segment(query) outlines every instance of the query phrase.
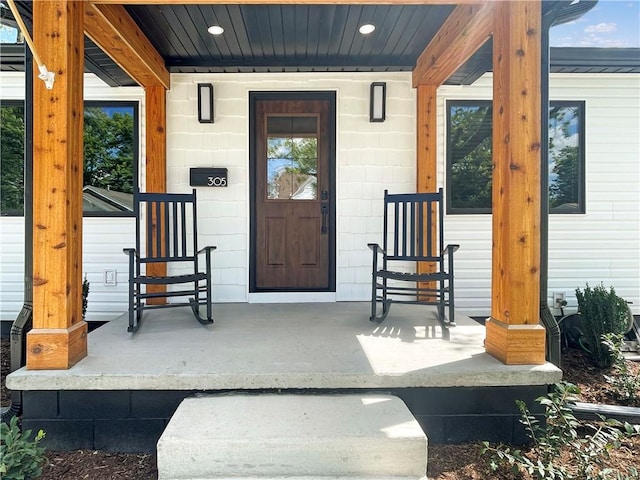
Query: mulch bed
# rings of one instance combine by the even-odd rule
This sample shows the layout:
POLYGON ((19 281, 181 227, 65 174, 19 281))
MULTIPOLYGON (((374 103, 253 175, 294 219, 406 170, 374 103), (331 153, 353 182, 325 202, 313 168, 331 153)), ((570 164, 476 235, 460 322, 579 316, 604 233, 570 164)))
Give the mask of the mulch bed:
MULTIPOLYGON (((140 454, 112 454, 99 451, 80 450, 69 452, 47 452, 47 462, 41 480, 157 480, 157 475, 155 456, 140 454)), ((462 445, 429 445, 428 476, 429 480, 514 480, 518 478, 528 480, 526 476, 516 477, 510 472, 489 472, 486 462, 480 454, 481 448, 480 444, 464 444, 462 445)), ((581 400, 585 402, 602 403, 615 403, 615 398, 609 389, 603 375, 612 373, 592 366, 587 356, 580 350, 568 350, 563 352, 562 365, 565 380, 578 385, 582 391, 581 400)), ((640 438, 636 437, 611 453, 610 465, 615 466, 635 466, 640 471, 640 438)), ((3 407, 9 405, 9 397, 4 384, 4 379, 10 369, 8 340, 3 339, 1 343, 1 373, 2 379, 1 398, 3 407)), ((635 375, 640 375, 640 365, 636 362, 630 362, 630 367, 635 375)))

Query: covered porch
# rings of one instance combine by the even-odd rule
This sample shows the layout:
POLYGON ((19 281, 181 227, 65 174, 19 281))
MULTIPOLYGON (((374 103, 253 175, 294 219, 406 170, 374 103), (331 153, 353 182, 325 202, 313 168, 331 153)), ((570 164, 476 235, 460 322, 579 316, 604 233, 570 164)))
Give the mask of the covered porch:
POLYGON ((434 309, 397 304, 383 325, 368 322, 369 304, 362 302, 304 304, 220 304, 215 307, 215 325, 205 327, 195 322, 189 309, 158 310, 147 314, 143 327, 133 336, 127 333, 125 314, 88 334, 88 356, 68 370, 19 370, 8 377, 8 388, 23 391, 25 428, 44 428, 54 449, 92 448, 119 451, 152 451, 168 420, 182 400, 199 392, 219 394, 238 393, 293 392, 306 394, 384 392, 399 396, 407 405, 433 443, 455 443, 480 439, 521 440, 515 398, 533 404, 534 398, 545 393, 548 385, 561 380, 562 372, 552 364, 507 366, 484 351, 485 327, 461 314, 448 342, 441 339, 434 309))
MULTIPOLYGON (((436 91, 480 51, 483 61, 478 71, 494 71, 493 212, 491 318, 487 324, 485 350, 505 364, 543 364, 545 360, 545 330, 540 324, 540 279, 544 262, 541 258, 541 115, 545 24, 571 19, 575 13, 563 10, 566 2, 549 2, 544 9, 541 2, 416 2, 399 0, 387 3, 400 5, 422 3, 436 8, 441 3, 447 5, 427 38, 423 39, 410 63, 415 99, 415 191, 433 191, 440 182, 436 166, 436 91)), ((153 23, 136 17, 138 4, 163 4, 172 2, 108 0, 84 2, 62 1, 56 2, 34 2, 32 11, 34 44, 52 71, 56 71, 55 96, 39 81, 34 82, 32 100, 39 107, 34 113, 34 183, 38 185, 33 201, 33 318, 33 328, 27 335, 27 369, 32 370, 70 369, 88 355, 93 355, 87 341, 87 327, 81 317, 82 241, 81 175, 78 163, 81 153, 82 72, 86 53, 82 47, 85 34, 137 83, 145 89, 145 132, 144 191, 167 191, 167 91, 171 90, 172 73, 213 71, 218 62, 208 58, 206 67, 159 51, 150 28, 153 23)), ((295 53, 282 64, 266 68, 328 70, 345 67, 340 56, 328 64, 301 65, 295 53)), ((388 64, 390 60, 373 49, 374 65, 349 61, 349 69, 406 69, 388 64)), ((215 0, 184 4, 219 4, 215 0)), ((353 51, 339 53, 352 61, 353 51)), ((379 50, 385 42, 374 43, 379 50)), ((267 0, 258 4, 277 4, 267 0)), ((152 274, 162 275, 162 268, 152 274)), ((427 271, 432 266, 420 265, 427 271)))

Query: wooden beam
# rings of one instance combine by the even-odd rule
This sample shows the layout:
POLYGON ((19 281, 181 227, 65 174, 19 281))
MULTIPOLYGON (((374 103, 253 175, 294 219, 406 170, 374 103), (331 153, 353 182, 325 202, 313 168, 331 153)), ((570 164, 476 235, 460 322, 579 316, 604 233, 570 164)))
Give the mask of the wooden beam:
POLYGON ((419 57, 413 73, 413 86, 415 87, 420 84, 440 85, 445 81, 468 60, 479 47, 491 36, 493 28, 493 3, 486 2, 477 4, 458 5, 446 20, 432 40, 419 57))
MULTIPOLYGON (((417 192, 437 192, 437 158, 436 154, 437 134, 437 85, 417 85, 417 92, 417 160, 416 164, 417 192)), ((436 271, 436 264, 432 262, 418 262, 418 273, 431 273, 436 271)), ((436 242, 437 234, 437 219, 434 212, 424 214, 432 216, 432 232, 423 232, 423 235, 431 235, 432 241, 436 242)), ((435 282, 423 282, 419 287, 426 288, 436 288, 435 282)), ((428 223, 425 221, 425 228, 428 223)))
POLYGON ((87 36, 118 64, 127 74, 143 87, 152 86, 161 86, 167 89, 170 88, 170 76, 163 59, 134 21, 122 5, 104 5, 88 4, 85 13, 85 29, 87 36))
POLYGON ((49 70, 55 72, 55 82, 51 90, 46 89, 45 84, 34 75, 33 102, 34 106, 33 169, 33 328, 27 335, 27 369, 68 369, 87 355, 87 326, 82 317, 82 248, 83 116, 84 2, 67 0, 33 2, 33 26, 35 47, 49 70))
POLYGON ((519 2, 505 1, 496 6, 496 20, 493 46, 493 155, 492 200, 493 204, 492 291, 491 319, 487 323, 486 351, 507 364, 539 364, 545 361, 545 330, 539 323, 540 287, 540 214, 541 110, 540 91, 541 69, 541 1, 519 2))
MULTIPOLYGON (((146 184, 145 191, 150 192, 166 192, 166 156, 167 152, 166 143, 166 90, 160 86, 145 88, 146 143, 146 151, 145 172, 146 184)), ((165 263, 147 264, 147 274, 151 276, 167 276, 167 267, 165 263)), ((148 285, 147 292, 166 292, 166 285, 148 285)), ((146 301, 150 304, 166 304, 166 298, 151 298, 146 301)), ((151 232, 155 242, 156 235, 163 235, 156 227, 157 221, 153 217, 152 222, 153 233, 151 232)))

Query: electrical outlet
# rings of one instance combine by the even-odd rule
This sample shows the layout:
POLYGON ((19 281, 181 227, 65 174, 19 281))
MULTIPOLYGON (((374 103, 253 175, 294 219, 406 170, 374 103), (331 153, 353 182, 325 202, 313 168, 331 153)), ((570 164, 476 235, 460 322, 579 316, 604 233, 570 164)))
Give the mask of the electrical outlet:
POLYGON ((104 286, 116 286, 117 284, 117 271, 114 269, 106 269, 103 273, 103 282, 104 286))
POLYGON ((559 309, 563 308, 566 305, 565 294, 564 292, 554 292, 553 295, 553 302, 554 308, 559 309))

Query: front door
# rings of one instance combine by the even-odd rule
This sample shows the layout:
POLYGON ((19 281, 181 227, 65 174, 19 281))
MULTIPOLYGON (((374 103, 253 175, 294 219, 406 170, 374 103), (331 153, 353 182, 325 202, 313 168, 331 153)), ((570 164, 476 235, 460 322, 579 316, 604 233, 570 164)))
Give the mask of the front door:
POLYGON ((335 177, 334 173, 335 155, 335 94, 326 92, 310 93, 255 93, 251 95, 252 141, 251 155, 252 185, 252 268, 251 281, 252 291, 335 291, 334 247, 335 241, 335 177))

